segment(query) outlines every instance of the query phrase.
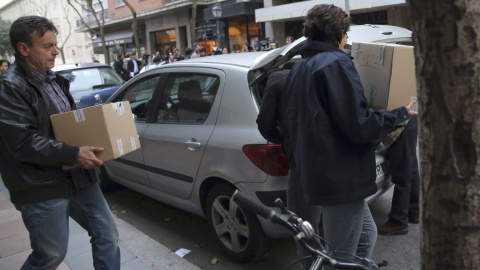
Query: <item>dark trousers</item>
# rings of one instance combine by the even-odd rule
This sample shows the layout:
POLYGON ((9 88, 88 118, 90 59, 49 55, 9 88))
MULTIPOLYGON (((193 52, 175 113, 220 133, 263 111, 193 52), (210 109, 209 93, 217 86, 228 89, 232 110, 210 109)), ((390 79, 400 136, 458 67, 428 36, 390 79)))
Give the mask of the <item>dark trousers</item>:
POLYGON ((417 117, 412 117, 401 134, 393 144, 387 149, 389 162, 391 166, 392 183, 395 183, 392 201, 391 211, 389 216, 392 221, 403 224, 408 224, 408 215, 419 215, 419 197, 420 179, 418 167, 417 153, 416 153, 418 129, 417 124, 417 117))

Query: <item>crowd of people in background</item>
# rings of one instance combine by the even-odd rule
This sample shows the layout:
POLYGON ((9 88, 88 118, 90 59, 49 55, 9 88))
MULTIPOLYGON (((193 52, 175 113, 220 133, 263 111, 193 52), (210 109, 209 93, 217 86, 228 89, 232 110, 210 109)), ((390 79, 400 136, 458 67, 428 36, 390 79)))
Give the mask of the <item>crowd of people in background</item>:
MULTIPOLYGON (((247 42, 243 43, 240 50, 231 50, 227 47, 214 47, 212 51, 208 52, 205 46, 201 46, 198 42, 194 43, 193 48, 186 48, 184 54, 182 54, 179 48, 174 48, 172 52, 168 51, 168 50, 164 53, 157 51, 151 55, 145 53, 142 57, 142 61, 137 58, 136 52, 119 53, 117 61, 113 62, 113 66, 119 75, 126 80, 128 80, 139 73, 142 66, 146 66, 151 62, 157 64, 166 64, 189 59, 194 58, 220 54, 237 53, 247 52, 266 51, 275 50, 278 46, 278 41, 268 39, 262 41, 254 40, 250 44, 247 42)), ((286 42, 287 46, 295 40, 292 36, 286 36, 286 42)), ((94 55, 91 60, 94 62, 99 62, 94 55)))

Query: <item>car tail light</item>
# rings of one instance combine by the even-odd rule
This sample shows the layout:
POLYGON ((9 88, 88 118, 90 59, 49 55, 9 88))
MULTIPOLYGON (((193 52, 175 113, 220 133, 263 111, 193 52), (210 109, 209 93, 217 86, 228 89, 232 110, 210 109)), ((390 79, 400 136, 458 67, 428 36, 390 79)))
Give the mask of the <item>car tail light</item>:
POLYGON ((256 144, 254 145, 244 145, 242 150, 249 159, 255 165, 264 172, 270 175, 275 176, 284 176, 288 175, 289 168, 288 159, 284 153, 280 145, 273 144, 261 145, 256 144))

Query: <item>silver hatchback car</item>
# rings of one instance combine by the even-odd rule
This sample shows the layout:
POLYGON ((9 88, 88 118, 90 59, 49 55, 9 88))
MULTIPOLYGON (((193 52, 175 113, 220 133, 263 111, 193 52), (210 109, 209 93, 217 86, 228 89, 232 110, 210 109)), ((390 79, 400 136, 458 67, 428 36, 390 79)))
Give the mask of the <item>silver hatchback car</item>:
MULTIPOLYGON (((303 38, 293 43, 272 51, 228 54, 196 58, 160 66, 142 73, 130 80, 110 98, 108 102, 129 101, 131 106, 142 148, 105 164, 101 175, 104 180, 109 179, 154 199, 207 219, 218 243, 231 258, 240 261, 257 260, 270 246, 270 239, 288 236, 289 233, 245 210, 229 199, 236 189, 271 207, 275 207, 274 200, 279 197, 286 203, 288 164, 280 146, 268 143, 259 133, 256 122, 263 91, 270 73, 295 60, 301 46, 306 42, 303 38)), ((391 187, 389 170, 385 158, 385 148, 378 142, 376 159, 378 192, 368 199, 373 200, 391 187)))

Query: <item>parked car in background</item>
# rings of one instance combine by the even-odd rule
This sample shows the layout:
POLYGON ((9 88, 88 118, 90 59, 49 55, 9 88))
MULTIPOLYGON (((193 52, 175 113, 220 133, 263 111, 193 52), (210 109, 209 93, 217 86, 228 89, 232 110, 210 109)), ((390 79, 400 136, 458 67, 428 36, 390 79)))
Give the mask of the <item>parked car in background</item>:
POLYGON ((70 81, 70 91, 75 101, 77 108, 82 108, 96 105, 104 103, 125 81, 119 76, 111 66, 93 62, 91 63, 65 64, 56 65, 52 70, 58 74, 62 75, 66 79, 70 81))
MULTIPOLYGON (((218 244, 232 258, 239 261, 257 260, 269 248, 271 239, 290 235, 285 230, 264 220, 249 212, 230 200, 231 196, 236 189, 270 207, 275 207, 274 200, 279 197, 286 203, 288 163, 280 145, 271 144, 262 137, 257 128, 256 120, 268 77, 273 72, 282 69, 298 60, 299 50, 306 41, 303 37, 290 44, 272 51, 226 54, 195 58, 153 68, 136 76, 119 89, 107 102, 129 101, 142 147, 135 151, 119 158, 105 163, 100 174, 103 184, 113 181, 155 199, 207 219, 218 244)), ((377 192, 368 199, 372 201, 392 186, 385 148, 379 141, 376 146, 377 192)), ((411 39, 411 32, 404 40, 411 39)), ((349 38, 349 44, 355 40, 349 38)))

